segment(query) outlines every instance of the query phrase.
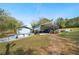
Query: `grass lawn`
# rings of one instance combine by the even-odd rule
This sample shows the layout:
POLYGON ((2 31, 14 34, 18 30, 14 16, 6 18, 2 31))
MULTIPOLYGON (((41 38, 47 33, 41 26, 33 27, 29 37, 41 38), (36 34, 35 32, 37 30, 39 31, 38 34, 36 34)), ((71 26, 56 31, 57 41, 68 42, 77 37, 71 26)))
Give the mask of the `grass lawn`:
POLYGON ((70 40, 79 45, 79 28, 71 28, 72 31, 67 33, 68 32, 63 32, 59 34, 61 37, 70 38, 70 40))
MULTIPOLYGON (((25 51, 30 48, 34 48, 34 47, 38 48, 41 47, 45 47, 49 45, 50 37, 49 39, 48 35, 36 35, 29 37, 19 40, 13 41, 13 44, 15 44, 12 48, 10 45, 10 51, 15 51, 20 48, 21 49, 23 49, 25 51)), ((7 43, 0 43, 0 54, 4 54, 6 50, 5 46, 6 46, 7 43)), ((11 43, 10 41, 9 43, 11 43)))
POLYGON ((79 54, 79 50, 78 46, 74 46, 76 45, 70 42, 71 41, 68 42, 67 40, 63 39, 63 37, 67 38, 71 38, 69 39, 71 40, 77 44, 79 44, 79 36, 78 38, 79 34, 79 30, 77 29, 73 29, 75 30, 71 30, 73 31, 68 33, 63 32, 59 34, 60 36, 54 34, 44 35, 34 35, 29 37, 14 41, 10 42, 3 43, 0 43, 0 54, 5 54, 6 50, 6 45, 9 43, 9 47, 10 49, 9 50, 10 54, 18 55, 19 54, 24 55, 22 54, 27 54, 28 53, 29 54, 33 52, 33 54, 44 54, 42 55, 49 54, 79 54))

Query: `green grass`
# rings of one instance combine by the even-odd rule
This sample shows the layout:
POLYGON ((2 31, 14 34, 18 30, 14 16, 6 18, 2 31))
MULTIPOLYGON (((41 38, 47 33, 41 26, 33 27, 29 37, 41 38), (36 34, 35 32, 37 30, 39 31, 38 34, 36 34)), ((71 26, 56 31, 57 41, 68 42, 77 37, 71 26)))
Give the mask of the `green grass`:
POLYGON ((70 40, 79 45, 79 28, 72 28, 72 31, 67 33, 68 32, 63 32, 59 34, 61 37, 69 38, 70 40))
MULTIPOLYGON (((33 47, 37 48, 41 47, 45 47, 49 45, 50 37, 49 39, 48 35, 34 35, 30 37, 29 37, 19 40, 14 41, 12 42, 16 45, 12 47, 10 47, 10 51, 15 51, 19 48, 21 48, 25 51, 30 48, 35 48, 33 47)), ((6 50, 6 48, 5 47, 7 43, 0 43, 0 55, 1 53, 4 54, 6 50)), ((9 41, 9 43, 10 43, 10 42, 9 41)))

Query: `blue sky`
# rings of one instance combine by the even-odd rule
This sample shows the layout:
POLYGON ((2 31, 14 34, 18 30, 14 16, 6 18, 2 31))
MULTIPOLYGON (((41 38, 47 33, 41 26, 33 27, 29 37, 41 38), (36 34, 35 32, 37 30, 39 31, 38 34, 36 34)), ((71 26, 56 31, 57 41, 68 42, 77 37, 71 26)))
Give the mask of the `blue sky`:
POLYGON ((71 18, 74 17, 79 16, 79 4, 76 3, 76 4, 71 3, 73 4, 64 3, 66 4, 62 3, 50 3, 52 4, 48 3, 43 3, 45 4, 41 3, 15 3, 17 4, 13 3, 14 4, 10 3, 12 4, 8 3, 6 4, 0 4, 0 8, 2 8, 7 10, 12 14, 10 15, 21 21, 26 25, 31 26, 29 24, 33 21, 35 21, 36 19, 36 21, 40 19, 38 18, 45 17, 51 19, 55 19, 59 17, 67 18, 71 18))

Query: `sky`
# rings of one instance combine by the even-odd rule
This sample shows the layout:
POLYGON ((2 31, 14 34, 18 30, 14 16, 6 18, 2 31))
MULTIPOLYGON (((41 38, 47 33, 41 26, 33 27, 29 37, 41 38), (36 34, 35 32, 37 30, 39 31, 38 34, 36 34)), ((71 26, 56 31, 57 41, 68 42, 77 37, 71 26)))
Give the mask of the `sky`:
POLYGON ((9 10, 7 11, 11 13, 11 17, 12 16, 21 21, 22 21, 25 25, 30 26, 31 22, 34 21, 38 21, 40 18, 45 17, 49 19, 54 19, 54 20, 59 17, 67 18, 71 18, 74 17, 79 16, 79 4, 77 3, 3 3, 1 4, 0 2, 0 8, 7 10, 9 10))

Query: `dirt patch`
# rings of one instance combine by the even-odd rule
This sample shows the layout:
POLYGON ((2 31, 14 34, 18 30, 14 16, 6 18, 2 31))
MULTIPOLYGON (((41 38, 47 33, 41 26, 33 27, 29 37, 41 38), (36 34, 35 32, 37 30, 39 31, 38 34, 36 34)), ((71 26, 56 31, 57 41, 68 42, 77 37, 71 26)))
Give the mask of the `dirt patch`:
POLYGON ((79 47, 78 47, 74 44, 71 42, 67 40, 65 39, 67 38, 62 38, 56 35, 57 34, 52 34, 50 35, 51 41, 50 42, 50 46, 48 46, 47 51, 51 52, 53 54, 79 54, 79 47))
POLYGON ((67 38, 62 38, 54 34, 48 34, 51 36, 49 36, 51 40, 50 43, 51 44, 47 47, 42 47, 38 49, 35 50, 36 54, 45 55, 49 55, 47 54, 52 55, 78 55, 79 53, 79 47, 74 44, 71 42, 67 40, 65 39, 67 38), (37 52, 38 52, 38 53, 37 54, 37 52))

